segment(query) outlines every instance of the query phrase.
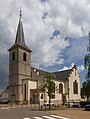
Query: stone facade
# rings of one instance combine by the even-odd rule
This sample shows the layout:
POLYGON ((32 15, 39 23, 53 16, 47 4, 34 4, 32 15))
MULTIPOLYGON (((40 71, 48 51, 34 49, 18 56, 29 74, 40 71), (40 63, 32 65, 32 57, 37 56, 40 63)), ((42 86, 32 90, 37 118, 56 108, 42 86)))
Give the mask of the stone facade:
MULTIPOLYGON (((44 101, 49 99, 49 98, 46 92, 39 89, 42 85, 44 85, 45 80, 45 76, 46 72, 35 68, 31 67, 31 50, 26 46, 24 38, 23 26, 22 25, 21 17, 20 17, 17 31, 15 43, 9 50, 9 100, 10 100, 18 104, 23 103, 40 104, 42 105, 44 101)), ((58 89, 58 91, 55 91, 55 93, 52 98, 52 100, 56 105, 64 103, 67 101, 80 101, 80 78, 76 66, 73 67, 73 68, 63 71, 54 72, 52 73, 55 77, 55 79, 53 80, 58 89), (62 89, 60 89, 60 85, 61 87, 62 89), (62 92, 60 91, 62 90, 62 92)))
MULTIPOLYGON (((57 78, 57 74, 55 73, 57 73, 61 74, 62 72, 62 71, 57 72, 53 72, 54 75, 56 75, 56 78, 53 80, 55 84, 56 85, 58 90, 56 91, 55 92, 54 97, 51 99, 53 103, 54 102, 57 105, 59 105, 66 102, 79 102, 81 98, 80 93, 80 79, 77 68, 76 67, 75 65, 72 69, 68 69, 70 70, 70 72, 67 77, 66 79, 62 79, 61 77, 57 78), (77 93, 74 94, 74 83, 76 79, 78 85, 77 89, 77 93), (59 89, 60 91, 59 85, 62 84, 63 91, 61 92, 63 93, 60 93, 59 89)), ((44 85, 45 79, 44 74, 40 74, 41 72, 42 71, 35 68, 31 68, 32 76, 34 76, 30 79, 32 80, 28 79, 23 80, 23 84, 26 84, 26 87, 28 87, 27 90, 26 95, 27 93, 27 102, 29 102, 30 104, 30 100, 32 100, 31 103, 35 104, 33 103, 37 104, 38 103, 43 104, 45 100, 46 101, 50 99, 49 98, 46 92, 44 92, 41 90, 38 89, 43 85, 44 85), (43 95, 43 98, 41 98, 41 95, 43 95), (35 99, 36 97, 36 101, 35 99)), ((63 71, 64 72, 66 72, 69 70, 65 71, 67 70, 63 71)))
MULTIPOLYGON (((25 44, 24 37, 22 37, 23 39, 20 38, 21 37, 20 35, 19 40, 18 38, 19 32, 16 36, 16 40, 14 45, 9 49, 9 100, 10 100, 14 101, 18 103, 22 102, 23 98, 22 89, 22 79, 31 78, 31 66, 30 64, 31 60, 30 62, 31 51, 27 48, 25 44)), ((22 33, 23 34, 22 26, 21 22, 21 18, 19 21, 19 23, 17 31, 18 33, 18 31, 22 33)))

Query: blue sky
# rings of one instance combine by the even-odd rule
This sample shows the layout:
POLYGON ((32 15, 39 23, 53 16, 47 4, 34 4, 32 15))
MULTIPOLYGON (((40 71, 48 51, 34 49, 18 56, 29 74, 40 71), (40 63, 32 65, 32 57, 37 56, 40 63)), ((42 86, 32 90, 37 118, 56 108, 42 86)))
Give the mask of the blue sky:
POLYGON ((66 69, 71 67, 75 64, 77 67, 80 75, 81 81, 81 82, 85 81, 86 70, 84 68, 84 57, 87 53, 88 35, 89 30, 90 32, 90 1, 88 0, 35 0, 5 0, 0 0, 0 89, 4 89, 7 86, 8 82, 8 66, 9 66, 8 62, 9 58, 8 53, 8 49, 14 44, 15 40, 16 31, 18 23, 20 7, 22 7, 22 19, 24 30, 25 36, 25 40, 28 47, 32 50, 31 61, 31 65, 37 68, 39 68, 48 71, 57 71, 61 69, 66 69))

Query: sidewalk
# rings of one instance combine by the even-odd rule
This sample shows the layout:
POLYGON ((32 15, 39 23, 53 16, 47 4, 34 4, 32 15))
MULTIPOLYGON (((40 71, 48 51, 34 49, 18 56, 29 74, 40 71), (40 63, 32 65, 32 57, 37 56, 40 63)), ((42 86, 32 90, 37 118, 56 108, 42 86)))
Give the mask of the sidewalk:
POLYGON ((62 116, 70 117, 72 119, 90 119, 90 111, 85 111, 85 109, 83 108, 67 108, 64 110, 62 110, 50 111, 49 114, 56 114, 62 116))
POLYGON ((24 107, 37 108, 38 107, 39 109, 39 105, 31 104, 26 105, 22 105, 10 104, 0 104, 0 108, 11 107, 17 108, 20 107, 24 107))

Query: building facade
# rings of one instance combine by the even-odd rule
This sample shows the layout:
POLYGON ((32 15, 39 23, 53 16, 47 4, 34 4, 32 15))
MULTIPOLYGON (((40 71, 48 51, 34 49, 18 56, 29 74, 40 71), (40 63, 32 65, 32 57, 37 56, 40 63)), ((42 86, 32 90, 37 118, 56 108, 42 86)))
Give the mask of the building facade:
MULTIPOLYGON (((13 46, 8 50, 9 52, 9 100, 13 101, 17 104, 25 103, 26 105, 27 103, 34 104, 43 104, 44 101, 48 100, 48 96, 46 92, 39 89, 45 82, 45 76, 46 72, 35 68, 31 67, 31 51, 27 46, 25 43, 23 27, 21 17, 20 15, 16 36, 15 42, 13 46)), ((60 71, 56 72, 52 72, 52 73, 55 77, 53 80, 58 89, 58 91, 55 91, 55 92, 52 97, 52 101, 56 104, 61 104, 67 101, 80 101, 80 79, 77 68, 75 65, 74 67, 68 70, 60 71)))

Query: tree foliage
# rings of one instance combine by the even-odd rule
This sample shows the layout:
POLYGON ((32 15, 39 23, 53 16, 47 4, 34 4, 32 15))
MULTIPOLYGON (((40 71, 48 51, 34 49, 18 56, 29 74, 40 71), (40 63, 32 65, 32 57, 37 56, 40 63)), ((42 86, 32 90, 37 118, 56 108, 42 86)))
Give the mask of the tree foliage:
POLYGON ((87 79, 82 85, 81 94, 82 96, 86 96, 87 98, 87 100, 90 95, 90 31, 89 33, 89 44, 87 48, 88 53, 84 58, 84 65, 85 69, 87 69, 86 79, 87 79))
POLYGON ((87 72, 86 79, 90 79, 90 54, 89 54, 85 56, 84 59, 84 66, 86 70, 87 68, 87 72))
POLYGON ((90 94, 90 80, 85 81, 82 85, 81 92, 82 99, 83 98, 87 97, 87 100, 89 98, 90 94))
POLYGON ((44 89, 47 93, 49 97, 49 109, 51 108, 50 101, 51 103, 52 94, 54 94, 57 89, 57 88, 53 80, 54 78, 54 76, 50 73, 48 72, 45 77, 45 84, 44 84, 42 89, 44 89))

